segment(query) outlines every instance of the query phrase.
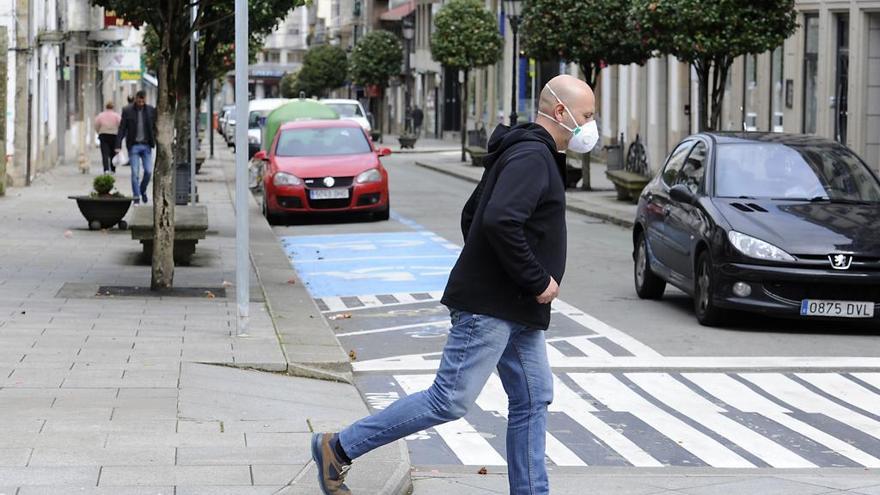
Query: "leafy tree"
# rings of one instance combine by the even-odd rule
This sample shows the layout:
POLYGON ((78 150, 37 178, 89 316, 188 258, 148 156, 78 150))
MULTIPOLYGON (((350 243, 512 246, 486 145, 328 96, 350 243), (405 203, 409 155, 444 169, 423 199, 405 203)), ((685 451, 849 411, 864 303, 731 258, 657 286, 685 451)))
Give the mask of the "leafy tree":
MULTIPOLYGON (((630 27, 629 18, 632 0, 530 0, 525 3, 522 16, 523 28, 523 50, 533 58, 550 61, 562 60, 578 64, 589 86, 596 88, 601 70, 608 65, 627 65, 632 63, 643 64, 650 56, 650 51, 644 46, 640 37, 630 27)), ((589 169, 591 160, 589 154, 582 154, 583 190, 591 189, 589 169)))
POLYGON ((763 0, 759 2, 744 0, 633 0, 632 27, 643 40, 647 48, 671 55, 693 65, 699 80, 699 130, 719 128, 721 118, 721 105, 725 92, 725 84, 730 67, 736 57, 747 54, 757 54, 776 48, 797 28, 794 0, 763 0))
POLYGON ((345 83, 348 67, 348 61, 346 52, 338 46, 326 45, 319 45, 309 49, 304 58, 302 67, 297 75, 294 89, 296 94, 303 90, 309 96, 326 96, 330 90, 340 87, 345 83))
MULTIPOLYGON (((352 80, 356 84, 364 86, 378 86, 382 91, 382 98, 384 98, 384 89, 388 86, 389 78, 400 75, 403 54, 400 40, 391 32, 384 30, 375 30, 367 34, 359 40, 352 52, 349 64, 352 80)), ((380 99, 377 128, 381 129, 383 106, 380 99)))
POLYGON ((523 50, 535 59, 551 61, 562 60, 578 64, 588 83, 595 89, 602 68, 609 65, 643 64, 651 55, 635 32, 629 28, 629 18, 632 0, 530 0, 525 3, 522 14, 523 50))
POLYGON ((444 66, 464 72, 464 83, 461 88, 461 127, 462 161, 465 161, 465 139, 467 132, 467 113, 466 109, 468 78, 469 70, 495 64, 501 57, 504 42, 499 33, 495 15, 485 7, 481 0, 451 0, 442 7, 434 18, 435 30, 431 39, 431 50, 433 59, 444 66))
POLYGON ((299 93, 297 83, 297 72, 289 72, 283 76, 280 82, 280 93, 283 98, 295 98, 299 96, 299 93))
MULTIPOLYGON (((149 25, 154 29, 158 43, 156 52, 159 93, 157 105, 158 129, 153 187, 154 248, 152 257, 151 288, 155 290, 167 289, 173 286, 174 265, 173 261, 174 215, 173 163, 185 157, 183 143, 188 142, 189 130, 184 110, 188 107, 189 83, 189 36, 196 29, 204 38, 199 46, 201 63, 196 79, 203 89, 208 82, 217 76, 218 65, 213 57, 228 57, 228 51, 219 47, 234 42, 234 30, 228 28, 234 20, 234 0, 90 0, 93 5, 115 11, 118 15, 137 25, 149 25), (198 14, 194 22, 190 22, 190 8, 198 6, 198 14), (177 130, 178 145, 172 150, 174 131, 177 130)), ((292 9, 303 4, 305 0, 248 0, 250 36, 265 36, 292 9)), ((204 89, 196 93, 204 94, 204 89)))

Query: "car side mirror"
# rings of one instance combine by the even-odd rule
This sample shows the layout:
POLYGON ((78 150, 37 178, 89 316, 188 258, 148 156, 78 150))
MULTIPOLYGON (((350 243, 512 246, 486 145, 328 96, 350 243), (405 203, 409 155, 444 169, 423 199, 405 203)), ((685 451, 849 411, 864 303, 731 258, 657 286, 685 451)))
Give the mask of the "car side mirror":
POLYGON ((693 204, 696 202, 697 198, 696 194, 687 186, 683 184, 679 184, 672 187, 669 192, 671 198, 676 201, 681 203, 688 204, 693 204))
POLYGON ((260 161, 266 161, 267 159, 266 151, 262 150, 259 151, 255 153, 253 158, 260 161))
POLYGON ((392 150, 389 148, 379 148, 377 152, 379 157, 383 157, 388 156, 392 154, 392 150))

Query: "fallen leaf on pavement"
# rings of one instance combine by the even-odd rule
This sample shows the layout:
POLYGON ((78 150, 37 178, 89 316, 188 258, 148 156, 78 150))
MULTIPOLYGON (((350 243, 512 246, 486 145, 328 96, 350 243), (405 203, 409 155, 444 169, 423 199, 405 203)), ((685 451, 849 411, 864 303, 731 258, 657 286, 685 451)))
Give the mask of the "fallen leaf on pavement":
POLYGON ((216 297, 214 293, 210 291, 205 291, 207 299, 213 299, 216 297))
POLYGON ((296 280, 295 278, 291 278, 287 280, 287 283, 292 285, 296 284, 296 280))
POLYGON ((349 356, 352 361, 358 360, 357 359, 357 355, 354 349, 349 352, 349 356))
POLYGON ((488 472, 486 468, 487 467, 483 467, 479 469, 478 474, 483 475, 487 475, 488 473, 488 472))
POLYGON ((330 320, 347 319, 351 319, 352 317, 351 313, 343 313, 338 315, 330 316, 329 318, 330 320))
POLYGON ((73 235, 72 231, 69 230, 65 231, 64 234, 63 234, 65 238, 71 238, 73 235))

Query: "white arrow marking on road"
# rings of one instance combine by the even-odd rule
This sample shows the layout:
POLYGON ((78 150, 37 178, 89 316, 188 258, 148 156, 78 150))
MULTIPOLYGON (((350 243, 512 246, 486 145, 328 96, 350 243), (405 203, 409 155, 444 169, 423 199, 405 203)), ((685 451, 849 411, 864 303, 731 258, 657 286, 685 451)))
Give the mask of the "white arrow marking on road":
POLYGON ((644 390, 666 404, 743 448, 773 467, 780 468, 816 468, 815 464, 809 461, 736 421, 721 414, 724 410, 707 400, 667 374, 659 373, 629 373, 625 375, 644 390))
POLYGON ((711 466, 731 468, 751 468, 755 466, 728 448, 643 398, 610 374, 570 373, 570 377, 587 392, 612 410, 631 413, 662 434, 711 466))
MULTIPOLYGON (((469 422, 462 418, 448 423, 437 425, 434 428, 464 465, 484 465, 505 466, 506 463, 503 458, 469 422)), ((406 393, 410 395, 417 393, 430 387, 433 381, 433 375, 401 375, 394 377, 406 393)))
MULTIPOLYGON (((504 418, 508 418, 508 398, 499 376, 493 373, 490 377, 476 402, 479 407, 488 412, 496 412, 504 418)), ((553 435, 549 431, 546 435, 546 454, 552 462, 559 466, 578 466, 583 467, 588 465, 553 435)), ((551 403, 551 410, 553 406, 551 403)))
POLYGON ((728 375, 717 373, 685 373, 683 376, 713 396, 730 406, 743 412, 757 413, 807 438, 827 447, 840 455, 866 467, 876 468, 880 467, 880 459, 858 449, 850 444, 789 415, 791 411, 766 398, 728 375))

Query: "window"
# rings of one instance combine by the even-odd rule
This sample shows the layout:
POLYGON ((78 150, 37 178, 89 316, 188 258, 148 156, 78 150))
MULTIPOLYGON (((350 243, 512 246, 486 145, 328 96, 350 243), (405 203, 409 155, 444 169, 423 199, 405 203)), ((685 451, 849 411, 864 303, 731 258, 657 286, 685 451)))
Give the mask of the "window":
POLYGON ((720 197, 774 199, 779 200, 825 202, 843 202, 850 201, 875 203, 880 201, 880 184, 857 157, 846 148, 815 145, 788 146, 779 143, 720 144, 717 148, 715 174, 716 195, 720 197))
POLYGON ((817 106, 817 81, 819 34, 819 19, 817 15, 807 15, 804 20, 805 29, 804 78, 804 86, 803 105, 804 111, 802 127, 804 133, 812 134, 816 133, 817 106))
POLYGON ((688 156, 676 180, 676 184, 684 184, 695 194, 702 191, 705 172, 705 167, 708 148, 706 144, 701 141, 696 144, 691 152, 688 156))
POLYGON ((757 129, 757 67, 757 55, 749 54, 745 56, 745 68, 743 82, 743 102, 744 100, 743 112, 742 129, 746 131, 756 131, 757 129))
POLYGON ((784 82, 784 66, 783 47, 779 46, 771 52, 771 86, 770 131, 779 133, 784 132, 783 120, 784 116, 783 110, 784 82))
POLYGON ((275 154, 282 157, 297 156, 322 156, 371 153, 371 147, 361 128, 335 127, 330 128, 292 129, 282 131, 277 143, 275 154))
POLYGON ((662 180, 667 185, 671 185, 675 184, 678 174, 684 164, 685 158, 693 146, 694 142, 692 141, 686 141, 678 146, 669 157, 662 173, 662 180))
POLYGON ((280 50, 266 50, 264 53, 265 62, 270 63, 280 63, 280 50))

